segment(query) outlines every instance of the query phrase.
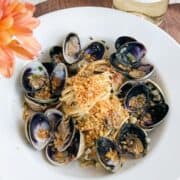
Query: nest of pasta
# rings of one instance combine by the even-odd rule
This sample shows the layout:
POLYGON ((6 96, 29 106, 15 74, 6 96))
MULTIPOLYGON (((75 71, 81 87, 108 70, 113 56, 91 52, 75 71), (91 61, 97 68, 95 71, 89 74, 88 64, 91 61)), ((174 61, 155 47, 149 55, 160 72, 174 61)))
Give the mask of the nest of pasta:
POLYGON ((103 136, 115 139, 116 135, 123 124, 128 120, 129 114, 127 110, 123 106, 121 100, 117 96, 117 90, 119 86, 123 83, 123 76, 120 75, 112 69, 107 60, 104 59, 86 64, 79 72, 78 74, 72 77, 68 78, 66 86, 62 93, 62 97, 60 99, 61 104, 60 109, 67 117, 70 116, 76 118, 76 127, 84 134, 85 138, 85 149, 84 153, 81 158, 81 163, 88 164, 95 163, 96 159, 95 147, 96 141, 99 137, 103 136))

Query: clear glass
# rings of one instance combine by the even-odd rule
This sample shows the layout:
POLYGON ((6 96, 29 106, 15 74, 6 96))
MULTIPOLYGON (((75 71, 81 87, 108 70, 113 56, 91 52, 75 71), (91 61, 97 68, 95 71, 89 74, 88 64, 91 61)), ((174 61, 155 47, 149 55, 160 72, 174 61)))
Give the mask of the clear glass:
POLYGON ((142 17, 158 25, 160 25, 163 20, 164 14, 166 13, 168 5, 169 0, 113 0, 113 7, 120 10, 124 11, 129 12, 142 17))

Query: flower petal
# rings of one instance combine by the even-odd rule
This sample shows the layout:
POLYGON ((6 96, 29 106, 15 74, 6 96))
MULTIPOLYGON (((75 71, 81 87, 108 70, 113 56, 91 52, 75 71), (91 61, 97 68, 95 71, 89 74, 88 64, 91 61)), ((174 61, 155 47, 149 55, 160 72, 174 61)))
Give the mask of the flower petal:
POLYGON ((39 54, 41 47, 39 43, 37 41, 33 36, 25 36, 19 35, 18 37, 17 35, 18 42, 19 40, 22 44, 22 45, 24 48, 25 49, 30 52, 36 56, 39 54))
POLYGON ((10 49, 6 48, 0 47, 0 72, 3 76, 8 77, 8 78, 12 76, 14 69, 14 56, 10 49))
POLYGON ((1 8, 0 10, 0 20, 2 18, 3 14, 3 10, 1 8))
POLYGON ((14 21, 12 17, 10 16, 6 17, 5 18, 0 20, 0 28, 1 32, 3 30, 10 29, 8 28, 12 27, 14 21))
POLYGON ((36 18, 33 18, 33 17, 27 21, 25 21, 27 22, 23 25, 31 29, 33 29, 37 27, 40 23, 40 20, 36 18))
POLYGON ((14 12, 21 13, 25 13, 26 11, 24 3, 19 3, 15 6, 14 11, 14 12))
POLYGON ((0 0, 0 7, 5 7, 9 4, 10 0, 0 0))
POLYGON ((8 16, 10 13, 11 17, 14 13, 16 5, 17 6, 19 2, 16 0, 12 1, 5 9, 4 7, 4 16, 8 16))
POLYGON ((17 35, 23 35, 27 36, 32 35, 32 30, 27 27, 21 26, 13 26, 10 31, 12 34, 17 35))
POLYGON ((39 19, 32 17, 32 15, 28 12, 24 14, 19 14, 14 17, 14 21, 15 21, 14 25, 17 26, 15 25, 20 26, 24 26, 29 28, 32 29, 38 26, 40 21, 39 20, 39 19))
POLYGON ((22 58, 24 59, 28 59, 29 60, 34 58, 35 56, 36 55, 30 52, 22 46, 23 45, 18 42, 19 41, 14 40, 7 46, 12 49, 16 54, 17 55, 22 58))
POLYGON ((33 13, 34 13, 36 8, 35 7, 33 4, 26 2, 25 5, 26 9, 32 12, 33 13))
POLYGON ((0 31, 0 45, 6 45, 10 43, 12 39, 12 38, 11 34, 7 31, 0 31))

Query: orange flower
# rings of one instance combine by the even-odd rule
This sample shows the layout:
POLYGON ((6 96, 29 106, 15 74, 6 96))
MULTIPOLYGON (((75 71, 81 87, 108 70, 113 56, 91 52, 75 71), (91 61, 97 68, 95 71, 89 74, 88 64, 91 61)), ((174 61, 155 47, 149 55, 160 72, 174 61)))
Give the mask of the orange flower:
POLYGON ((39 24, 39 20, 33 17, 33 12, 34 14, 35 8, 33 4, 21 2, 20 0, 0 0, 0 73, 6 77, 11 77, 13 73, 14 67, 14 63, 15 55, 17 55, 25 59, 31 60, 38 55, 38 54, 40 50, 40 46, 33 36, 33 29, 37 27, 39 24))

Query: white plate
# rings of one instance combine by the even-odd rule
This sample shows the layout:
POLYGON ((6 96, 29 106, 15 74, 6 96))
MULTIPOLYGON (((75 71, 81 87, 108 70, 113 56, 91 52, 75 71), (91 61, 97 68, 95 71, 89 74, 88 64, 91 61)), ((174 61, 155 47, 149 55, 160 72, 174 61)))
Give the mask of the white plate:
POLYGON ((170 106, 170 111, 165 123, 161 127, 157 128, 152 138, 152 142, 149 154, 144 158, 138 162, 133 162, 126 168, 115 174, 107 174, 95 170, 91 168, 82 169, 75 163, 66 166, 58 167, 51 166, 40 153, 33 150, 26 142, 24 136, 21 107, 22 105, 18 79, 20 70, 26 62, 17 60, 16 71, 12 79, 7 79, 1 78, 0 83, 0 113, 1 117, 0 124, 0 179, 6 180, 15 179, 19 180, 48 179, 57 180, 61 179, 65 180, 70 179, 115 179, 129 180, 133 179, 144 180, 177 180, 180 175, 179 169, 180 165, 180 129, 180 86, 179 82, 180 72, 180 47, 171 37, 157 27, 148 22, 129 14, 110 9, 102 8, 75 8, 53 12, 41 17, 41 24, 35 34, 42 45, 43 51, 48 49, 52 46, 61 42, 62 39, 68 32, 73 31, 79 34, 83 43, 87 43, 90 36, 100 39, 106 40, 110 45, 119 35, 129 35, 134 37, 145 44, 148 50, 147 57, 155 66, 157 71, 160 75, 161 83, 166 93, 170 106))

